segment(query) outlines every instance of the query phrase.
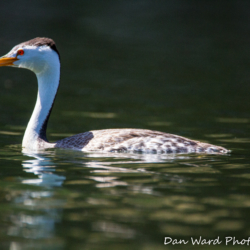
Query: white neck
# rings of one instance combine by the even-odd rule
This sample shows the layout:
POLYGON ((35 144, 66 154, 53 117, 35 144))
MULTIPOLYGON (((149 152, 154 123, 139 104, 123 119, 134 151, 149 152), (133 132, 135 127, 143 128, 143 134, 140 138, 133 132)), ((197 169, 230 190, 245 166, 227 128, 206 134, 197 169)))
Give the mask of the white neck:
POLYGON ((40 148, 47 148, 52 147, 55 145, 47 142, 46 135, 46 131, 47 123, 53 104, 57 91, 59 85, 60 75, 60 63, 59 59, 57 60, 53 60, 49 61, 47 67, 45 67, 43 71, 36 73, 37 78, 38 82, 38 92, 36 104, 33 112, 25 132, 23 139, 22 145, 25 149, 36 150, 40 148))

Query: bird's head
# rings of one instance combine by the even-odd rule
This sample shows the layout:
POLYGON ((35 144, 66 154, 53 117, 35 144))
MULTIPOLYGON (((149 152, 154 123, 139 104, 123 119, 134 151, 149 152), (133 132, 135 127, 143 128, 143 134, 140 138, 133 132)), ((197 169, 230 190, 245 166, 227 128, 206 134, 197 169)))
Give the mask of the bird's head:
POLYGON ((9 52, 7 54, 0 58, 0 66, 10 66, 29 69, 37 74, 47 69, 53 61, 59 62, 60 58, 59 54, 55 45, 55 43, 52 39, 46 38, 39 38, 39 37, 17 45, 9 52))

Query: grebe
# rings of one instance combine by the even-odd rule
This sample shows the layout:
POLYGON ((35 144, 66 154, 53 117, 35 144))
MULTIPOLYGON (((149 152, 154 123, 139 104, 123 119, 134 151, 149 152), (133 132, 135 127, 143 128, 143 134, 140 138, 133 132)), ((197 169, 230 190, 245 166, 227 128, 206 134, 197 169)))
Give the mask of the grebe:
POLYGON ((154 153, 227 153, 230 151, 222 147, 196 141, 183 137, 162 132, 142 129, 111 129, 90 131, 65 138, 54 143, 49 143, 46 136, 46 130, 48 121, 53 105, 58 88, 60 79, 60 56, 54 41, 48 38, 39 38, 39 37, 15 46, 11 51, 4 56, 0 58, 0 66, 10 66, 29 69, 36 74, 38 82, 38 93, 35 107, 25 132, 22 143, 22 147, 27 150, 41 150, 49 148, 62 148, 78 150, 87 152, 91 151, 100 152, 131 152, 154 153))

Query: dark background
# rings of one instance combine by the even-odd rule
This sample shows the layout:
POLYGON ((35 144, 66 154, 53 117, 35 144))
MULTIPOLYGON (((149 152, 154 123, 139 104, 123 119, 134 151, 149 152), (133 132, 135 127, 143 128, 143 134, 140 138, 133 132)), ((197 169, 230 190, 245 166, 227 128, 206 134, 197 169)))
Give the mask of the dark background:
MULTIPOLYGON (((211 132, 228 133, 233 131, 223 131, 225 124, 218 124, 219 117, 249 119, 249 70, 250 62, 249 43, 250 39, 249 11, 250 3, 246 1, 148 1, 143 1, 66 1, 5 1, 0 3, 1 14, 0 21, 1 42, 0 53, 4 54, 17 44, 38 36, 44 36, 54 39, 61 54, 62 71, 61 84, 49 127, 49 131, 59 130, 63 132, 77 133, 87 130, 114 127, 141 127, 167 131, 184 135, 202 140, 203 128, 211 132), (80 112, 105 112, 112 113, 114 119, 88 119, 89 114, 80 112), (79 119, 71 125, 69 120, 79 119), (73 119, 72 115, 83 117, 73 119)), ((32 73, 24 70, 8 69, 1 69, 1 96, 2 100, 0 110, 2 114, 1 124, 16 123, 26 126, 34 104, 36 95, 36 79, 32 73), (6 106, 14 117, 5 116, 6 106), (17 101, 20 108, 17 113, 16 107, 17 101)))

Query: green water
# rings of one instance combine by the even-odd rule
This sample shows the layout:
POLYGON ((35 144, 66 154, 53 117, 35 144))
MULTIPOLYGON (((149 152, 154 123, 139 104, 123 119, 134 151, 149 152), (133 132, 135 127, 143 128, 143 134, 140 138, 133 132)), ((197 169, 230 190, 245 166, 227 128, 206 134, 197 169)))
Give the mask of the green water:
POLYGON ((166 156, 135 154, 91 154, 62 150, 52 150, 39 154, 25 154, 21 152, 22 137, 35 103, 37 87, 35 75, 27 70, 0 67, 0 249, 15 250, 29 250, 130 249, 141 250, 186 248, 197 249, 201 247, 191 243, 191 238, 218 239, 222 242, 210 248, 227 249, 241 247, 231 242, 226 246, 225 237, 235 237, 238 241, 250 237, 250 152, 250 116, 249 112, 250 74, 250 1, 190 1, 186 0, 172 1, 42 1, 0 1, 1 19, 0 53, 4 55, 16 44, 38 36, 46 36, 54 39, 61 54, 61 84, 48 126, 48 136, 51 141, 92 129, 117 128, 143 128, 163 131, 223 146, 233 151, 230 155, 170 155, 166 156), (189 241, 187 245, 164 245, 164 237, 189 241))

